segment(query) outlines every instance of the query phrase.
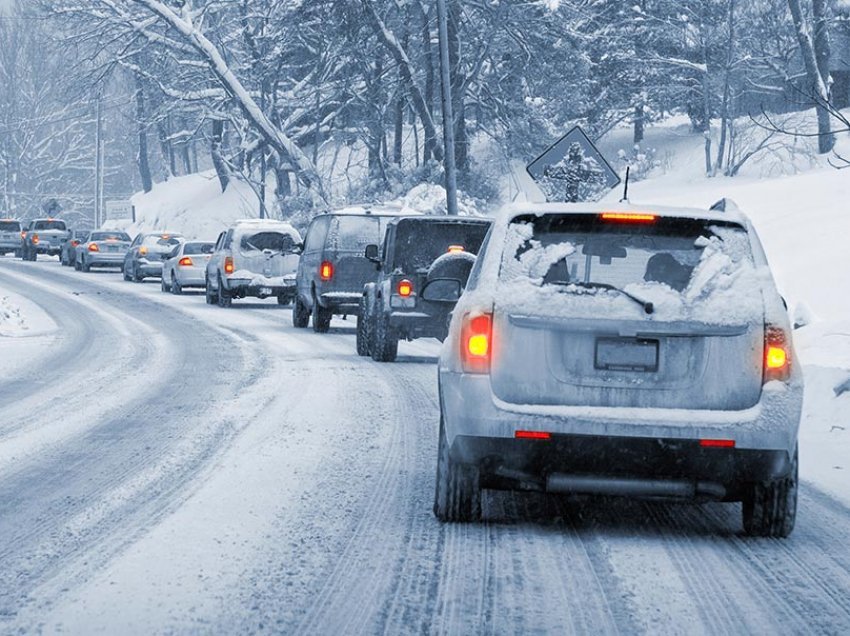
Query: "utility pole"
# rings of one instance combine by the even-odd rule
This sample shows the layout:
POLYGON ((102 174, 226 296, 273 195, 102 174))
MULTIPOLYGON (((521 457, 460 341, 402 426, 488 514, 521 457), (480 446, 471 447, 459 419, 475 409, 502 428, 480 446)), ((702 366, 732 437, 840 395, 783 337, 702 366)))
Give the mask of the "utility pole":
POLYGON ((101 94, 98 92, 96 104, 96 130, 95 141, 96 145, 95 154, 95 181, 94 220, 95 230, 101 226, 101 213, 103 190, 103 164, 102 123, 101 94))
POLYGON ((442 99, 444 143, 445 148, 444 157, 445 178, 447 198, 447 215, 458 215, 457 194, 457 183, 455 153, 454 118, 452 101, 451 75, 448 36, 448 20, 446 0, 436 0, 438 15, 442 99))

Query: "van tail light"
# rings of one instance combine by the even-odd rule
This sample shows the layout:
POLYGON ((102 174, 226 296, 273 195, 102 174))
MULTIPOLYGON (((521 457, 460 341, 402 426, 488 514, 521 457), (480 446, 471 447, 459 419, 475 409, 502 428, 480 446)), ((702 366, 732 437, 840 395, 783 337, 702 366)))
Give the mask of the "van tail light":
POLYGON ((193 262, 191 258, 189 257, 183 257, 178 261, 178 265, 184 267, 191 267, 193 266, 193 262))
POLYGON ((95 243, 91 243, 88 247, 88 251, 93 252, 99 252, 99 246, 95 243))
POLYGON ((402 297, 406 298, 410 297, 413 292, 413 285, 411 281, 407 279, 402 279, 397 286, 397 293, 402 297))
POLYGON ((32 238, 32 242, 35 246, 36 245, 38 244, 40 240, 38 234, 34 234, 32 238))
POLYGON ((225 258, 224 265, 224 270, 226 274, 232 274, 234 271, 234 265, 232 257, 229 256, 225 258))
POLYGON ((320 279, 325 282, 329 281, 333 278, 334 272, 334 268, 333 263, 327 261, 323 261, 320 266, 320 279))
POLYGON ((490 370, 493 346, 492 339, 492 314, 486 313, 464 315, 461 333, 461 355, 463 371, 469 373, 487 374, 490 370))
POLYGON ((786 381, 790 378, 791 365, 790 344, 787 335, 783 329, 773 325, 765 325, 764 368, 763 378, 765 383, 773 380, 786 381))
POLYGON ((139 254, 142 256, 144 256, 148 254, 148 248, 144 246, 143 246, 139 248, 139 254))

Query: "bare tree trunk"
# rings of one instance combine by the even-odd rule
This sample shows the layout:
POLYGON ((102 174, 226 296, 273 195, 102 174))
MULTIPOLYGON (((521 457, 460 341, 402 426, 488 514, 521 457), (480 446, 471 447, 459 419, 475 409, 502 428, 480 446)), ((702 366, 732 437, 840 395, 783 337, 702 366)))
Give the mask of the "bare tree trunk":
POLYGON ((449 47, 453 113, 454 119, 453 123, 455 135, 455 164, 461 183, 465 184, 469 175, 469 141, 466 123, 465 100, 465 93, 466 79, 463 75, 460 63, 459 8, 456 1, 447 0, 448 10, 448 39, 449 47))
POLYGON ((149 157, 146 120, 145 97, 144 88, 141 79, 137 75, 136 80, 136 121, 138 133, 138 148, 137 163, 142 184, 143 191, 147 193, 152 191, 153 187, 153 181, 150 168, 149 157))
POLYGON ((230 172, 226 162, 222 154, 222 149, 224 133, 224 120, 214 120, 212 126, 211 158, 218 178, 220 183, 222 193, 226 191, 230 181, 230 172))
MULTIPOLYGON (((417 2, 416 5, 419 10, 421 25, 422 63, 425 73, 424 100, 426 109, 432 118, 434 113, 435 89, 434 54, 431 40, 430 19, 429 14, 425 9, 422 2, 417 2)), ((423 162, 427 163, 433 156, 433 140, 429 140, 426 135, 423 146, 423 162)))
MULTIPOLYGON (((800 0, 788 0, 788 4, 793 20, 798 41, 813 99, 815 101, 818 124, 818 138, 819 152, 823 154, 831 151, 835 142, 834 136, 831 130, 830 114, 827 107, 829 102, 828 80, 821 73, 814 45, 808 27, 803 17, 800 0)), ((823 23, 823 30, 827 29, 823 23)))
POLYGON ((729 105, 731 89, 731 78, 735 41, 734 19, 735 7, 735 0, 729 0, 728 10, 727 35, 727 56, 726 65, 724 71, 724 87, 720 113, 721 121, 720 135, 715 163, 712 172, 712 176, 716 175, 718 171, 722 169, 725 154, 730 113, 729 112, 729 105))
POLYGON ((637 104, 634 109, 633 128, 633 144, 640 144, 644 138, 644 129, 645 125, 644 116, 644 106, 641 104, 637 104))

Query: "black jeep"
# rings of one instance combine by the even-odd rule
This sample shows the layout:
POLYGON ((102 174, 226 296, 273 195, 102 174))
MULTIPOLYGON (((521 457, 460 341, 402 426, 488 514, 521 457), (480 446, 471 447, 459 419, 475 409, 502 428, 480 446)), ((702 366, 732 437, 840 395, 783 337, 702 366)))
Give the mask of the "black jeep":
POLYGON ((375 361, 392 361, 396 359, 399 340, 432 337, 443 340, 447 334, 450 314, 462 292, 477 254, 491 225, 488 219, 462 217, 423 216, 395 218, 388 225, 382 250, 375 244, 366 247, 366 257, 377 265, 377 280, 364 286, 357 326, 357 350, 360 355, 371 355, 375 361))

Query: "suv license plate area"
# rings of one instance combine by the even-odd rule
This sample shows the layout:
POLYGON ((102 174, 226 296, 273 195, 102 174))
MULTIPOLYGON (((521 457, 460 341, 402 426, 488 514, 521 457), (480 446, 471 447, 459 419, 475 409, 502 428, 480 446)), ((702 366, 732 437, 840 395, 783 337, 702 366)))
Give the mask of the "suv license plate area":
POLYGON ((654 339, 624 338, 607 337, 597 338, 595 349, 595 368, 599 370, 622 371, 654 372, 658 370, 658 361, 659 341, 654 339))

